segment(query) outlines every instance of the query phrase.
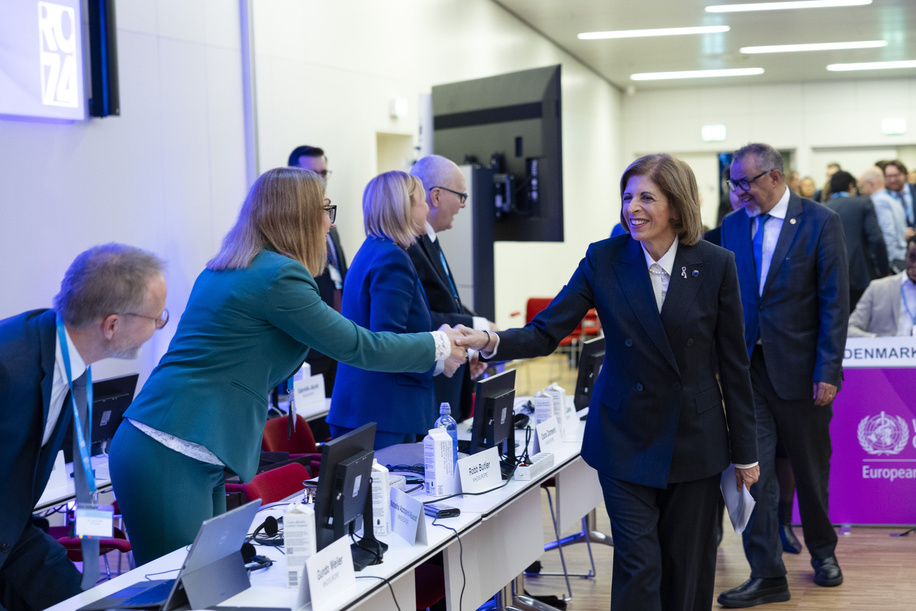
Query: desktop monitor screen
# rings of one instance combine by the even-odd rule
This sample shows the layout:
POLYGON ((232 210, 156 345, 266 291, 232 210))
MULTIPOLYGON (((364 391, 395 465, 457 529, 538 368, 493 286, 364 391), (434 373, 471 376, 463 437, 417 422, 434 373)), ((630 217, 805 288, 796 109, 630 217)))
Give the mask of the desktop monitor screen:
POLYGON ((513 415, 516 370, 509 370, 479 381, 476 388, 475 409, 472 429, 471 454, 493 447, 501 447, 501 453, 511 461, 514 461, 514 424, 513 415))
MULTIPOLYGON (((370 479, 376 423, 369 423, 322 446, 322 454, 315 505, 317 547, 319 551, 347 534, 348 528, 352 529, 357 518, 364 514, 367 503, 371 512, 370 479)), ((365 537, 372 533, 371 519, 363 520, 370 525, 364 532, 365 537)))
POLYGON ((576 410, 580 411, 589 406, 594 386, 604 361, 605 349, 605 339, 603 336, 584 342, 580 358, 574 400, 576 410))
MULTIPOLYGON (((132 401, 139 377, 137 373, 119 377, 93 381, 93 409, 91 433, 91 455, 104 454, 107 442, 111 440, 122 420, 123 414, 132 401)), ((68 442, 63 445, 66 462, 72 462, 72 444, 68 442)), ((72 409, 69 405, 65 405, 66 409, 72 409)))

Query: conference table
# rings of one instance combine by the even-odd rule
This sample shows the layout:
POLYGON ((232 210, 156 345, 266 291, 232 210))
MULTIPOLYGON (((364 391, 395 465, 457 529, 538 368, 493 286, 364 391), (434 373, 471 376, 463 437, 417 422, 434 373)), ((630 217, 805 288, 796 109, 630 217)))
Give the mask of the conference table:
MULTIPOLYGON (((389 545, 382 564, 370 566, 357 573, 354 586, 340 589, 330 606, 324 605, 323 609, 357 609, 369 611, 396 608, 392 596, 402 610, 415 609, 416 567, 442 552, 446 589, 446 603, 449 611, 472 611, 500 592, 545 552, 540 485, 555 477, 559 526, 564 530, 575 524, 602 502, 597 474, 579 457, 584 422, 579 422, 575 441, 560 442, 554 449, 554 465, 533 479, 522 481, 512 478, 504 486, 478 496, 450 498, 443 503, 461 509, 460 516, 436 521, 424 515, 427 537, 426 545, 412 545, 395 533, 378 538, 389 545)), ((258 546, 258 552, 275 560, 274 566, 251 572, 251 587, 222 603, 224 607, 270 607, 297 609, 298 590, 286 587, 285 559, 280 549, 258 546)), ((182 548, 52 607, 52 611, 70 611, 145 579, 160 579, 175 577, 188 551, 182 548)), ((399 451, 422 455, 422 444, 382 449, 376 454, 381 464, 403 464, 399 451)), ((278 517, 295 496, 286 501, 261 508, 249 532, 253 531, 270 514, 278 517)), ((421 501, 435 500, 419 491, 410 495, 421 501)), ((302 609, 313 609, 307 603, 302 609)))

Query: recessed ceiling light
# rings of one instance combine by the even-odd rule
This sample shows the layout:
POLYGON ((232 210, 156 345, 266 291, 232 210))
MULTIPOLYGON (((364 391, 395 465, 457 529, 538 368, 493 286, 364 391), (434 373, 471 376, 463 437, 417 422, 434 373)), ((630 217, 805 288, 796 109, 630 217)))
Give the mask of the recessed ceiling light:
POLYGON ((756 46, 743 47, 738 50, 742 53, 749 54, 780 53, 814 51, 858 49, 886 47, 888 43, 883 40, 876 40, 872 41, 863 41, 820 43, 756 46))
POLYGON ((819 8, 844 7, 868 5, 872 3, 872 0, 798 0, 794 1, 769 2, 746 4, 730 4, 709 6, 705 7, 705 11, 713 13, 732 12, 764 11, 777 10, 819 8))
POLYGON ((578 38, 582 40, 609 39, 666 36, 689 35, 729 32, 730 26, 703 26, 699 27, 667 28, 611 31, 578 33, 578 38))
POLYGON ((870 70, 897 69, 916 68, 916 60, 906 60, 904 61, 870 62, 856 63, 831 64, 826 67, 828 71, 847 71, 870 70))
POLYGON ((763 74, 764 68, 742 68, 740 69, 728 69, 706 70, 667 72, 645 73, 637 73, 629 75, 631 79, 637 81, 703 78, 745 76, 751 76, 763 74))

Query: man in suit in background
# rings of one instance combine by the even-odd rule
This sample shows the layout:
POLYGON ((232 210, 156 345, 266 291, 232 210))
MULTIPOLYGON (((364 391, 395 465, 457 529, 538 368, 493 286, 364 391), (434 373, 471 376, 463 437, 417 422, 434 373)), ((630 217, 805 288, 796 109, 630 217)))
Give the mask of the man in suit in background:
MULTIPOLYGON (((327 237, 328 265, 325 271, 315 279, 318 285, 320 295, 322 300, 339 312, 341 311, 341 299, 344 279, 347 271, 347 262, 336 227, 332 225, 327 237)), ((331 173, 327 168, 327 159, 322 148, 303 145, 294 149, 290 155, 288 164, 292 167, 298 167, 314 171, 327 181, 331 173)), ((310 365, 312 375, 322 374, 324 377, 326 397, 331 398, 336 376, 337 362, 314 348, 309 351, 306 361, 310 365)))
POLYGON ((855 337, 913 336, 916 328, 916 236, 912 236, 907 243, 905 270, 895 275, 873 281, 868 287, 849 319, 848 336, 855 337))
POLYGON ((891 160, 883 166, 887 193, 893 197, 904 210, 906 218, 906 225, 905 234, 907 239, 916 234, 916 213, 914 209, 916 205, 916 186, 907 183, 907 167, 898 160, 891 160))
MULTIPOLYGON (((466 181, 459 167, 447 158, 437 155, 422 157, 409 172, 423 183, 429 210, 426 224, 427 234, 419 237, 407 251, 415 267, 427 297, 432 315, 434 328, 444 324, 455 326, 460 324, 480 330, 497 331, 495 324, 482 317, 476 316, 472 309, 462 303, 455 282, 436 235, 451 228, 454 217, 465 205, 468 195, 466 181)), ((457 419, 469 418, 471 411, 472 379, 477 377, 486 367, 475 356, 450 378, 439 376, 434 377, 437 402, 450 402, 453 416, 457 419)))
POLYGON ((717 602, 726 607, 746 607, 790 599, 778 530, 778 486, 774 472, 775 444, 778 433, 795 473, 803 532, 815 572, 815 583, 822 586, 838 586, 844 579, 835 555, 837 536, 828 516, 828 489, 831 449, 830 427, 833 400, 840 385, 849 309, 849 294, 844 233, 839 216, 831 210, 790 192, 783 179, 783 159, 773 147, 755 142, 735 151, 728 188, 738 192, 742 207, 723 220, 722 245, 735 253, 746 326, 745 340, 751 360, 750 370, 756 412, 760 478, 751 491, 758 503, 743 535, 745 552, 751 568, 751 578, 742 585, 721 594, 717 602))
POLYGON ((864 170, 858 181, 859 192, 870 199, 874 207, 878 223, 882 231, 887 252, 891 273, 898 273, 905 268, 904 259, 906 251, 906 219, 905 210, 900 205, 885 189, 885 183, 883 171, 878 166, 864 170))
MULTIPOLYGON (((79 383, 91 363, 106 358, 135 358, 141 345, 167 322, 166 289, 161 260, 149 253, 126 245, 106 244, 80 254, 67 271, 52 310, 34 310, 0 321, 0 471, 6 475, 0 510, 0 609, 43 609, 79 593, 81 589, 93 586, 99 575, 96 561, 94 574, 84 566, 84 579, 67 557, 64 548, 36 524, 31 515, 46 486, 73 415, 65 362, 69 363, 75 394, 80 393, 79 383), (60 337, 67 339, 63 347, 60 337)), ((97 559, 98 541, 93 546, 97 559)))
POLYGON ((856 304, 872 280, 886 276, 890 273, 886 247, 881 229, 878 223, 875 208, 869 198, 856 196, 856 180, 850 173, 840 170, 831 177, 831 199, 824 204, 839 214, 843 225, 847 249, 850 298, 850 310, 854 309, 856 304))

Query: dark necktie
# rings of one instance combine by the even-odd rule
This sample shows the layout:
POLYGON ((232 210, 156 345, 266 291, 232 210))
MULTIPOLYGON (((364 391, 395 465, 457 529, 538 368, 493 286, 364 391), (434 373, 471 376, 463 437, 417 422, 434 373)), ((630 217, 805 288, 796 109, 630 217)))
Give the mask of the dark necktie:
POLYGON ((758 282, 759 292, 762 293, 762 289, 765 283, 765 278, 761 278, 762 270, 762 266, 764 257, 763 253, 764 235, 764 225, 772 216, 768 214, 763 214, 758 216, 758 221, 757 230, 754 236, 752 245, 756 268, 756 275, 758 282))
POLYGON ((452 278, 448 265, 447 265, 445 257, 438 240, 433 243, 435 244, 439 254, 440 261, 444 270, 450 286, 453 298, 458 302, 458 297, 457 290, 452 278))
MULTIPOLYGON (((93 587, 99 579, 99 541, 97 537, 81 539, 81 547, 83 559, 83 569, 81 586, 84 590, 93 587)), ((75 429, 76 424, 74 421, 73 448, 74 480, 77 503, 78 507, 93 503, 93 499, 83 467, 79 446, 75 429)), ((91 423, 88 416, 87 401, 87 391, 86 372, 72 382, 72 390, 88 450, 91 442, 91 423)), ((68 396, 64 403, 63 409, 71 409, 71 402, 68 396)))

